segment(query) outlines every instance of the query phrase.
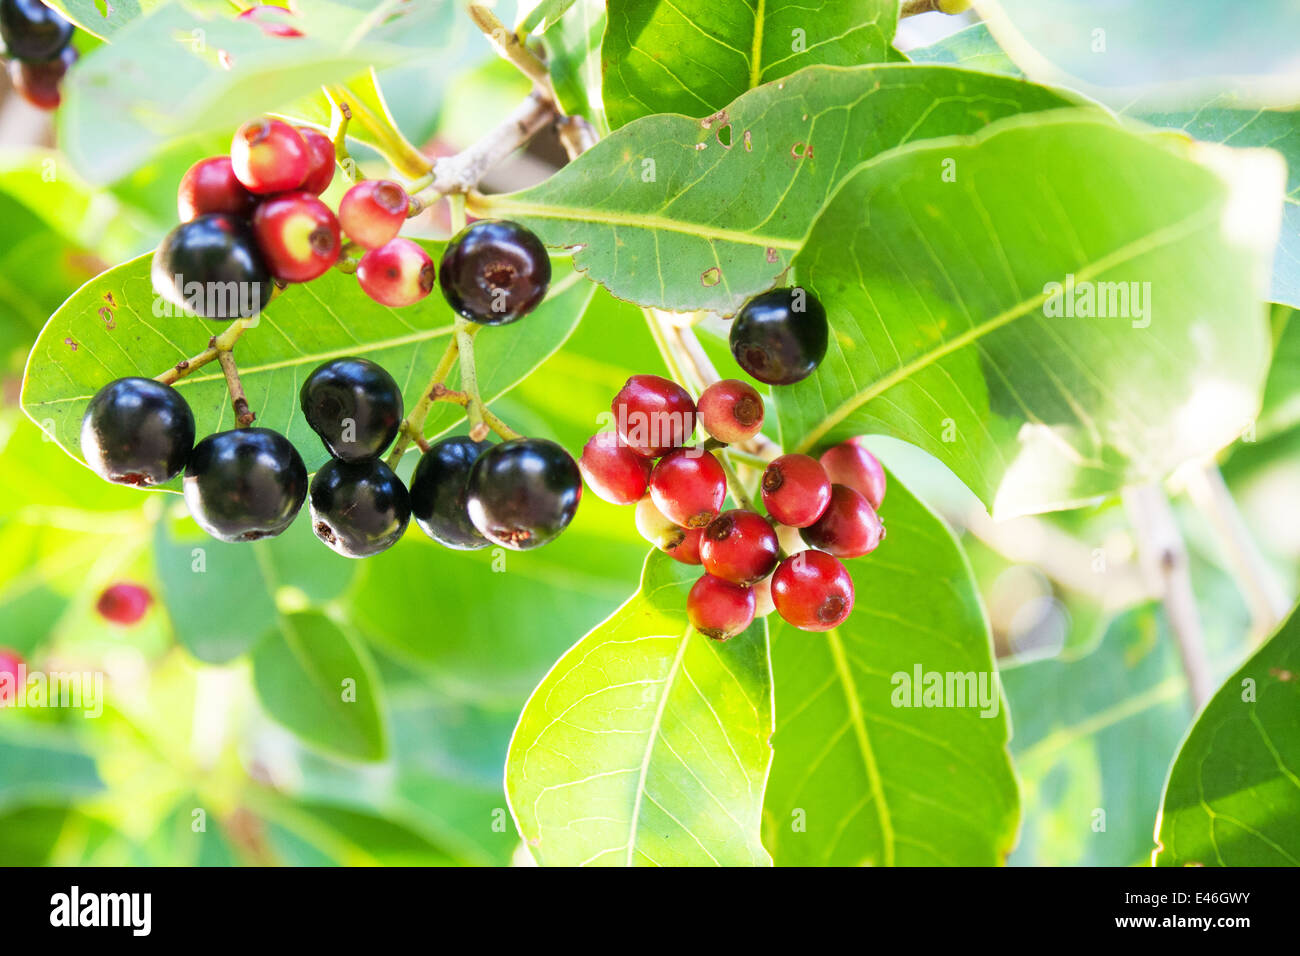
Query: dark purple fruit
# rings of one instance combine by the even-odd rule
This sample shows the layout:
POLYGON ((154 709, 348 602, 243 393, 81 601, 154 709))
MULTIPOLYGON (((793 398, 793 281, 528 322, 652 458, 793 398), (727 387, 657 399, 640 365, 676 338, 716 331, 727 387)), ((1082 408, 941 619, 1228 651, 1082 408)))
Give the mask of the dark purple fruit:
POLYGON ((70 41, 74 30, 73 25, 55 10, 38 0, 0 0, 0 36, 10 57, 27 62, 43 62, 57 58, 70 41))
POLYGON ((468 484, 467 509, 474 526, 492 542, 516 550, 533 549, 554 540, 568 525, 576 513, 582 490, 580 471, 574 459, 560 445, 545 439, 517 438, 494 446, 482 454, 472 468, 468 484))
POLYGON ((177 227, 163 239, 153 256, 151 275, 155 290, 169 302, 209 319, 247 318, 259 313, 269 300, 272 289, 271 277, 248 224, 230 214, 214 213, 200 216, 177 227))
POLYGON ((358 461, 376 458, 388 447, 398 433, 404 412, 403 400, 399 386, 388 372, 376 363, 365 358, 349 357, 329 361, 316 368, 305 380, 300 390, 300 403, 307 422, 321 438, 332 457, 347 461, 358 461))
POLYGON ((195 424, 192 412, 184 398, 174 388, 151 379, 130 377, 117 379, 101 388, 92 399, 83 418, 80 440, 82 454, 90 467, 103 478, 116 483, 140 486, 154 485, 170 480, 185 468, 194 444, 195 424))
POLYGON ((264 428, 241 428, 207 436, 194 447, 184 478, 184 496, 191 514, 199 525, 212 536, 227 542, 251 541, 280 534, 291 524, 303 504, 308 488, 307 474, 301 455, 283 434, 264 428))
POLYGON ((492 446, 490 442, 477 442, 466 436, 453 436, 437 442, 420 458, 411 481, 410 492, 412 514, 422 530, 438 543, 455 550, 476 550, 486 547, 490 543, 474 525, 467 510, 468 482, 471 469, 480 456, 492 446))
POLYGON ((545 248, 536 236, 519 224, 503 220, 479 220, 460 232, 446 248, 439 267, 439 279, 444 296, 452 309, 465 318, 484 325, 502 325, 514 322, 533 310, 545 297, 551 278, 551 264, 545 248))
POLYGON ((410 517, 410 498, 403 483, 384 462, 379 459, 352 463, 333 459, 322 466, 312 479, 309 498, 313 530, 317 537, 332 549, 345 557, 360 558, 380 553, 395 544, 405 531, 410 517))
POLYGON ((738 364, 755 379, 768 384, 787 385, 800 381, 812 374, 825 356, 828 343, 828 325, 825 310, 817 298, 800 288, 782 288, 758 295, 744 305, 732 323, 729 335, 730 348, 738 364))

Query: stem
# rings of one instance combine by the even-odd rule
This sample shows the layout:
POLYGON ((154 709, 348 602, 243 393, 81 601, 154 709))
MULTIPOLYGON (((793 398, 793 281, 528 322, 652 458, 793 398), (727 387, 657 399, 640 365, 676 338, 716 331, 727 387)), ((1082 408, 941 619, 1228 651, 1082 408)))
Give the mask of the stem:
POLYGON ((689 384, 676 355, 673 350, 654 310, 647 308, 642 309, 648 327, 663 360, 672 378, 680 383, 689 384))
POLYGON ((1170 504, 1162 489, 1153 483, 1124 491, 1124 502, 1136 535, 1141 563, 1152 584, 1153 589, 1161 598, 1171 630, 1176 641, 1194 710, 1198 712, 1208 700, 1213 689, 1203 633, 1190 578, 1187 551, 1170 504))
POLYGON ((435 160, 430 175, 422 175, 412 184, 411 193, 430 191, 442 195, 467 192, 474 188, 488 171, 530 140, 535 134, 557 118, 559 112, 553 99, 535 90, 504 120, 480 140, 456 155, 435 160))
POLYGON ((533 82, 536 88, 548 97, 554 97, 549 72, 545 64, 533 54, 514 32, 506 28, 493 12, 482 3, 469 3, 468 14, 477 27, 489 38, 499 55, 511 63, 533 82))
POLYGON ((1187 491, 1195 507, 1206 519, 1218 543, 1239 590, 1246 600, 1252 616, 1254 636, 1258 639, 1265 637, 1283 620, 1289 609, 1287 597, 1249 531, 1218 467, 1212 463, 1195 471, 1187 479, 1187 491))
POLYGON ((233 322, 218 336, 210 339, 208 348, 188 359, 184 359, 165 372, 155 377, 156 381, 170 385, 196 370, 217 359, 220 351, 230 351, 235 343, 255 319, 238 319, 233 322))
POLYGON ((760 471, 764 471, 770 463, 770 460, 760 455, 744 451, 734 446, 725 446, 725 451, 729 458, 735 462, 745 465, 760 471))
POLYGON ((409 446, 418 437, 422 441, 423 427, 432 404, 438 399, 439 392, 446 377, 455 363, 458 353, 458 344, 454 335, 434 371, 420 399, 404 420, 396 442, 391 450, 386 462, 390 469, 395 469, 409 446))
POLYGON ((903 0, 899 15, 900 19, 929 12, 938 12, 953 15, 965 12, 970 6, 970 0, 926 0, 903 0))
POLYGON ((465 194, 455 193, 448 196, 450 230, 453 236, 459 234, 466 226, 465 194))
POLYGON ((232 350, 225 348, 219 348, 217 352, 217 359, 221 366, 226 379, 237 424, 241 427, 246 427, 252 424, 256 417, 250 408, 241 383, 232 350))
POLYGON ((469 436, 476 441, 481 441, 486 438, 490 428, 485 419, 485 411, 479 390, 476 367, 473 350, 473 337, 477 332, 478 326, 462 318, 456 318, 455 335, 459 350, 462 390, 469 396, 470 401, 466 409, 470 427, 469 436))
POLYGON ((720 449, 715 456, 721 464, 726 475, 728 487, 732 496, 741 508, 757 512, 759 512, 739 477, 729 457, 729 451, 720 449))
POLYGON ((349 121, 357 123, 374 137, 374 146, 386 156, 403 176, 413 179, 426 175, 431 169, 430 161, 402 136, 393 126, 388 117, 378 115, 372 111, 351 90, 346 84, 330 84, 323 88, 333 103, 341 110, 346 109, 350 115, 349 121))
POLYGON ((345 102, 331 99, 331 118, 330 137, 334 147, 336 162, 343 172, 344 176, 354 183, 360 179, 361 175, 356 163, 350 156, 346 143, 347 130, 352 116, 351 107, 345 102))

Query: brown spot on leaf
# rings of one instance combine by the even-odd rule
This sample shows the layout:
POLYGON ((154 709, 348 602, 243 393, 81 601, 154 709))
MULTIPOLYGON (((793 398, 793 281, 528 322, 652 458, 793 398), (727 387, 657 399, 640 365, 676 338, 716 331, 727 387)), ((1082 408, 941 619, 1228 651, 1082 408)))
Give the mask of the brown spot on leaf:
POLYGON ((801 141, 792 145, 791 150, 792 157, 798 159, 811 159, 813 156, 813 146, 809 143, 801 141))
POLYGON ((768 247, 766 250, 766 261, 773 264, 779 262, 779 256, 776 249, 772 247, 768 247))
POLYGON ((721 270, 715 266, 704 271, 701 276, 702 285, 709 287, 715 286, 721 281, 722 275, 721 270))
POLYGON ((743 144, 746 152, 752 152, 752 140, 751 131, 747 129, 743 134, 743 144))
POLYGON ((116 303, 114 297, 111 291, 107 291, 103 296, 109 307, 116 308, 116 303))
POLYGON ((701 125, 703 129, 708 130, 712 128, 715 124, 720 125, 727 125, 729 122, 728 111, 725 108, 701 120, 701 125))
POLYGON ((113 311, 109 307, 105 306, 98 309, 98 314, 105 324, 107 330, 111 331, 116 328, 113 311))
POLYGON ((1272 668, 1269 673, 1279 680, 1284 682, 1288 682, 1295 679, 1295 674, 1290 670, 1278 668, 1272 668))
POLYGON ((76 352, 79 346, 77 342, 71 337, 64 338, 64 344, 68 346, 72 351, 76 352))

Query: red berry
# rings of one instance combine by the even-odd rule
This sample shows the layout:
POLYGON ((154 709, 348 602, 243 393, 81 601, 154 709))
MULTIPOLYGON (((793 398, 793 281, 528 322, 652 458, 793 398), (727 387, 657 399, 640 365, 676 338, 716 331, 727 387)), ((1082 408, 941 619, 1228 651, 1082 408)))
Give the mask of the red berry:
POLYGON ((699 419, 711 436, 722 442, 730 444, 746 441, 760 431, 764 418, 764 403, 759 393, 747 383, 733 379, 718 381, 705 389, 697 404, 699 419))
POLYGON ((817 460, 803 454, 787 454, 777 458, 770 463, 763 474, 761 488, 764 505, 768 511, 779 523, 792 527, 805 527, 816 521, 825 510, 831 499, 831 481, 817 460))
POLYGON ((31 105, 47 111, 57 109, 61 102, 60 84, 69 69, 78 59, 78 51, 70 45, 65 46, 56 58, 48 61, 26 61, 15 58, 9 62, 10 79, 16 91, 31 105))
POLYGON ((401 185, 387 180, 365 180, 351 187, 340 202, 339 217, 344 231, 351 240, 368 249, 378 248, 397 236, 407 217, 410 199, 401 185))
POLYGON ((854 600, 854 588, 852 579, 842 563, 835 557, 822 551, 808 550, 783 560, 772 577, 771 592, 776 610, 785 621, 802 630, 813 631, 830 630, 844 621, 852 611, 854 600))
POLYGON ((364 254, 355 272, 362 288, 372 299, 386 306, 399 307, 410 305, 425 298, 432 290, 435 278, 435 267, 428 253, 414 241, 400 237, 364 254))
POLYGON ((660 550, 681 563, 689 565, 698 566, 702 564, 701 547, 703 528, 677 528, 680 534, 665 544, 660 550))
POLYGON ((768 521, 756 512, 742 509, 724 511, 704 528, 699 551, 703 565, 710 574, 741 585, 751 585, 771 574, 779 559, 779 545, 776 532, 768 521))
POLYGON ((579 466, 588 486, 601 499, 617 505, 635 504, 645 494, 653 464, 623 444, 616 432, 603 432, 595 435, 586 443, 579 461, 579 466))
POLYGON ((236 19, 247 20, 256 24, 265 35, 284 38, 302 37, 303 33, 284 21, 294 16, 292 11, 278 5, 264 4, 249 8, 238 15, 236 19), (267 15, 268 11, 273 11, 272 15, 267 15))
POLYGON ((329 208, 315 196, 307 192, 293 192, 267 199, 258 206, 252 220, 254 234, 265 263, 276 278, 290 282, 305 282, 318 277, 330 269, 339 258, 341 242, 338 222, 329 208))
POLYGON ((683 447, 695 428, 696 406, 688 392, 676 383, 656 375, 643 374, 631 376, 615 397, 611 406, 618 432, 630 447, 646 457, 656 458, 672 449, 683 447))
POLYGON ((704 635, 715 640, 725 640, 742 632, 753 621, 755 610, 755 598, 752 590, 707 573, 692 586, 687 599, 687 614, 692 625, 704 635))
POLYGON ((244 218, 250 216, 257 201, 236 177, 229 157, 219 156, 200 160, 190 167, 181 179, 178 189, 178 214, 181 222, 187 222, 207 213, 225 213, 244 218))
POLYGON ((117 583, 106 588, 99 596, 96 607, 99 614, 108 621, 125 626, 136 624, 145 615, 153 600, 150 592, 141 585, 130 583, 117 583))
POLYGON ((803 529, 802 535, 809 544, 840 558, 856 558, 872 552, 884 538, 885 530, 880 518, 863 495, 846 485, 834 484, 831 488, 831 500, 822 516, 815 522, 803 529))
POLYGON ((262 195, 298 189, 307 177, 310 167, 308 148, 299 132, 287 123, 269 118, 262 118, 245 124, 238 129, 232 142, 231 159, 235 175, 244 186, 255 194, 262 195))
POLYGON ((16 652, 6 649, 0 648, 0 707, 6 706, 17 699, 17 695, 23 690, 22 671, 24 667, 24 659, 16 652))
POLYGON ((328 188, 334 176, 336 165, 336 156, 333 142, 317 129, 310 127, 296 127, 307 148, 309 165, 308 172, 301 189, 315 195, 320 195, 328 188))
POLYGON ((650 481, 650 492, 656 506, 666 517, 682 527, 703 527, 717 515, 726 497, 726 475, 721 465, 711 453, 692 448, 669 451, 654 467, 650 481))
POLYGON ((861 493, 875 509, 879 509, 885 496, 886 486, 886 477, 880 462, 862 443, 861 438, 854 438, 833 447, 822 454, 820 461, 833 483, 845 485, 861 493))

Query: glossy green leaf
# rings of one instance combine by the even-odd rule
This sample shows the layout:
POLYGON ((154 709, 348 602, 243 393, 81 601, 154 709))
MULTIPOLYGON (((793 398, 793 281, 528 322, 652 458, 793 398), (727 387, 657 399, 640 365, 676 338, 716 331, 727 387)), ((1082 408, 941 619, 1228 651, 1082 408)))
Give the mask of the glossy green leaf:
POLYGON ((1293 612, 1271 639, 1228 679, 1202 711, 1174 761, 1165 788, 1156 834, 1158 845, 1152 864, 1163 866, 1300 866, 1300 774, 1300 720, 1300 616, 1293 612))
POLYGON ((806 633, 779 622, 773 628, 772 661, 776 707, 775 759, 764 805, 764 841, 777 865, 990 865, 1002 863, 1014 840, 1020 803, 1007 749, 1009 723, 1003 709, 988 627, 967 562, 948 528, 892 475, 880 512, 889 534, 872 555, 846 563, 855 581, 855 608, 846 623, 827 633, 806 633), (964 695, 932 699, 927 683, 938 679, 964 695))
POLYGON ((601 45, 606 26, 606 5, 604 0, 577 0, 576 8, 556 23, 543 35, 548 67, 559 104, 567 114, 584 116, 601 135, 610 131, 600 94, 602 77, 601 45))
POLYGON ((1259 437, 1267 437, 1300 425, 1300 312, 1286 306, 1275 305, 1273 311, 1273 358, 1265 388, 1263 404, 1258 429, 1259 437))
MULTIPOLYGON (((402 387, 407 407, 414 405, 451 339, 454 315, 437 292, 413 307, 390 310, 367 297, 354 277, 333 270, 309 284, 294 285, 270 304, 235 347, 242 382, 260 424, 282 431, 295 443, 312 472, 327 459, 324 446, 302 419, 297 394, 303 379, 324 360, 361 354, 386 367, 402 387)), ((23 390, 24 410, 74 456, 78 454, 80 422, 87 402, 103 384, 124 375, 154 376, 202 350, 220 325, 185 315, 160 315, 149 275, 151 256, 142 256, 102 274, 78 291, 51 317, 31 353, 23 390)), ((593 289, 560 263, 550 296, 526 321, 506 327, 486 329, 476 337, 481 392, 489 401, 516 383, 568 336, 586 306, 593 289)), ((233 426, 233 418, 224 379, 215 362, 180 380, 176 385, 194 410, 199 436, 233 426)), ((450 408, 438 408, 430 419, 429 434, 450 427, 459 418, 450 408)), ((423 243, 436 262, 442 254, 442 243, 423 243)))
POLYGON ((1258 410, 1268 353, 1266 312, 1262 304, 1280 211, 1282 168, 1274 153, 1228 150, 1130 133, 1102 119, 1063 113, 1010 118, 972 137, 903 147, 862 165, 827 204, 794 264, 796 281, 816 294, 829 314, 833 341, 817 373, 779 395, 781 430, 787 446, 802 452, 857 434, 884 433, 912 442, 940 459, 1001 516, 1062 508, 1113 493, 1125 484, 1159 478, 1187 460, 1213 453, 1236 438, 1258 410), (1024 202, 1027 187, 1042 201, 1024 202))
POLYGON ((521 17, 517 30, 522 36, 536 31, 543 33, 556 24, 574 4, 576 0, 524 0, 520 3, 521 17))
POLYGON ((940 39, 933 44, 907 51, 907 58, 912 62, 955 66, 983 72, 1010 76, 1023 77, 1023 73, 1005 53, 989 31, 986 23, 978 22, 940 39))
POLYGON ((619 130, 536 188, 485 200, 487 211, 524 222, 550 245, 575 246, 574 264, 621 299, 677 310, 709 309, 733 313, 749 296, 778 282, 825 199, 855 164, 904 142, 977 130, 996 119, 1022 111, 1053 109, 1068 104, 1059 93, 1013 80, 935 67, 901 64, 860 68, 814 67, 746 94, 726 108, 726 115, 700 121, 672 115, 648 117, 619 130))
POLYGON ((691 628, 685 616, 686 592, 697 572, 655 551, 647 560, 640 589, 629 602, 564 655, 538 687, 523 712, 510 747, 505 780, 512 814, 532 854, 543 865, 763 865, 770 862, 759 835, 763 787, 770 763, 771 697, 765 626, 761 622, 727 643, 713 643, 691 628))
POLYGON ((645 115, 671 112, 700 118, 715 113, 747 91, 813 65, 853 66, 886 61, 899 10, 895 0, 773 0, 611 0, 602 51, 604 108, 614 129, 645 115))
POLYGON ((329 753, 365 762, 385 759, 388 745, 378 680, 365 649, 355 637, 322 613, 302 612, 282 616, 275 631, 265 636, 253 652, 253 673, 256 692, 267 714, 307 743, 329 753))
POLYGON ((57 9, 78 27, 100 38, 111 39, 116 33, 135 20, 166 4, 172 0, 49 0, 49 5, 57 9))

